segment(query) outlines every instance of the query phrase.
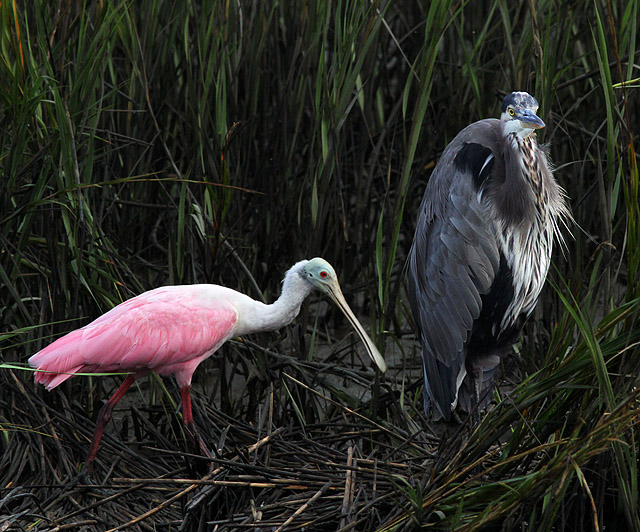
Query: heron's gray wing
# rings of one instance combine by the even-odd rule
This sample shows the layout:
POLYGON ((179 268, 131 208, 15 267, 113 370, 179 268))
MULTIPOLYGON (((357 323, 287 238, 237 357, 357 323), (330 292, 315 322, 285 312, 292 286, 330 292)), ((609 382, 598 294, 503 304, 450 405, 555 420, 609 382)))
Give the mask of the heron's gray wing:
POLYGON ((421 207, 415 236, 409 257, 410 300, 414 317, 420 331, 425 378, 425 409, 428 413, 430 399, 445 419, 450 419, 464 372, 465 345, 470 336, 474 320, 480 315, 482 302, 481 296, 489 291, 499 267, 500 260, 497 241, 487 207, 481 203, 478 192, 482 187, 482 182, 492 172, 495 160, 492 150, 488 146, 473 142, 464 142, 457 138, 447 148, 428 184, 421 207))

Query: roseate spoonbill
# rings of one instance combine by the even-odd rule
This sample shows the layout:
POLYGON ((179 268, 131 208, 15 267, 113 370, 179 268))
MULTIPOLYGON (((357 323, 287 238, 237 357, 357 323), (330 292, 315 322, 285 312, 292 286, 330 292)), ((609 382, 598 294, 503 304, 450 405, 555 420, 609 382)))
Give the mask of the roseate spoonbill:
POLYGON ((571 219, 564 192, 555 181, 544 151, 538 146, 534 131, 546 125, 537 115, 538 102, 526 92, 514 92, 503 98, 501 118, 480 120, 463 129, 445 149, 427 185, 421 205, 414 239, 408 260, 409 294, 413 314, 421 340, 424 376, 424 409, 428 415, 431 400, 435 403, 437 413, 448 421, 457 405, 468 412, 487 403, 500 358, 508 352, 535 306, 549 269, 554 238, 563 243, 558 224, 565 224, 571 219))
POLYGON ((89 324, 60 338, 31 357, 28 362, 35 370, 35 381, 44 385, 49 391, 77 373, 114 372, 130 372, 120 387, 100 410, 86 461, 87 470, 91 468, 106 424, 110 419, 112 410, 136 379, 152 370, 163 376, 174 374, 181 391, 183 420, 192 441, 198 444, 205 455, 210 455, 199 437, 192 417, 190 387, 193 373, 199 364, 210 356, 229 339, 246 334, 277 329, 291 322, 298 314, 303 301, 314 288, 328 295, 344 313, 362 340, 369 355, 381 371, 386 371, 386 363, 344 299, 333 267, 321 257, 298 262, 286 273, 280 297, 271 305, 255 301, 246 295, 225 287, 207 284, 160 287, 123 302, 89 324))

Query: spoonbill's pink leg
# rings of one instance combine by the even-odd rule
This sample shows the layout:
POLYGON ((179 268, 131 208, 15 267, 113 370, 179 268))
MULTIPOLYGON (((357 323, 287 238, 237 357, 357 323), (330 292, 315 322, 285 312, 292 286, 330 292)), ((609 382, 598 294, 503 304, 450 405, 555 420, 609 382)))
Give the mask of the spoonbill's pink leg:
POLYGON ((211 457, 210 453, 202 441, 193 420, 190 391, 190 386, 188 385, 181 388, 183 422, 187 430, 188 435, 194 444, 199 446, 202 451, 204 456, 211 457))
POLYGON ((90 470, 95 457, 106 425, 111 418, 113 408, 129 389, 135 380, 135 375, 128 375, 124 381, 118 389, 104 405, 99 412, 93 437, 85 463, 86 469, 90 470))

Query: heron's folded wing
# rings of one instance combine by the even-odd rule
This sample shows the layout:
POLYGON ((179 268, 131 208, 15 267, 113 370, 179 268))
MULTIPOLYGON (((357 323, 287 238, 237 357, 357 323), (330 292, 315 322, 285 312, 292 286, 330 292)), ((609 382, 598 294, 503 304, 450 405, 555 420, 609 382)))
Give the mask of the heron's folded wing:
POLYGON ((475 159, 468 164, 461 164, 445 153, 431 179, 421 206, 417 228, 409 258, 410 299, 414 318, 420 330, 425 377, 425 409, 430 397, 447 420, 456 401, 464 362, 464 347, 471 333, 474 320, 480 315, 482 302, 481 296, 489 291, 499 267, 499 250, 488 208, 480 202, 479 173, 491 171, 491 164, 482 164, 493 154, 486 147, 469 151, 475 159))

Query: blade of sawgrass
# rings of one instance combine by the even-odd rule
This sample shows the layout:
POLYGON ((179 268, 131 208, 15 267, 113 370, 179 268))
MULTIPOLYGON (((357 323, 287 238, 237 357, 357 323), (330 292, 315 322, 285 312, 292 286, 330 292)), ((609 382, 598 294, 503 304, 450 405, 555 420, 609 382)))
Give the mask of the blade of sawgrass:
MULTIPOLYGON (((595 47, 594 49, 596 56, 600 75, 604 101, 604 107, 606 114, 607 141, 606 146, 606 174, 610 184, 614 183, 616 179, 616 171, 615 167, 616 159, 616 144, 615 121, 614 96, 612 86, 612 81, 609 63, 607 40, 605 34, 597 3, 593 1, 596 6, 595 12, 597 25, 595 30, 592 30, 595 47)), ((609 217, 611 217, 609 209, 612 209, 612 198, 608 195, 607 200, 605 204, 608 210, 605 214, 609 217)), ((608 190, 607 184, 602 184, 603 189, 608 190)))
MULTIPOLYGON (((77 244, 77 226, 71 213, 75 211, 81 224, 87 222, 90 228, 93 218, 90 211, 86 210, 85 192, 79 187, 81 170, 92 167, 93 150, 89 141, 87 165, 79 165, 76 140, 77 132, 71 129, 71 111, 75 103, 73 98, 78 95, 82 98, 87 88, 88 70, 95 71, 94 65, 103 60, 108 51, 105 42, 113 30, 108 29, 94 40, 81 33, 87 31, 86 26, 80 26, 81 42, 90 41, 91 45, 86 49, 80 44, 78 54, 87 53, 94 60, 82 61, 84 68, 68 83, 69 95, 65 104, 56 84, 54 67, 51 62, 45 63, 48 69, 41 73, 34 68, 40 58, 47 57, 48 49, 43 40, 31 39, 29 48, 25 50, 29 55, 26 64, 30 69, 28 77, 24 81, 22 90, 32 90, 33 99, 27 101, 28 108, 21 107, 30 114, 23 119, 12 122, 17 128, 37 126, 31 130, 43 135, 43 140, 56 153, 33 181, 33 185, 23 188, 28 193, 15 202, 12 210, 19 210, 26 198, 26 205, 34 206, 46 204, 41 198, 47 193, 51 177, 57 176, 61 185, 69 190, 69 194, 62 200, 66 207, 60 210, 67 238, 74 255, 68 262, 71 266, 71 273, 79 277, 80 282, 88 286, 86 276, 82 274, 84 259, 77 244)), ((16 258, 31 245, 32 224, 37 220, 37 210, 28 208, 21 220, 18 238, 14 240, 17 253, 16 258)), ((30 154, 34 145, 41 142, 39 135, 33 141, 28 138, 29 130, 15 131, 13 141, 23 145, 22 154, 30 154)), ((88 111, 96 107, 91 103, 87 105, 86 98, 79 106, 84 120, 93 121, 93 126, 89 125, 89 129, 95 129, 95 116, 88 111)), ((46 23, 38 11, 32 17, 40 30, 37 35, 49 34, 45 31, 46 23)), ((18 158, 12 162, 10 173, 13 177, 20 175, 18 158)), ((9 274, 9 280, 12 285, 18 277, 20 269, 15 267, 9 274)), ((14 181, 9 183, 13 190, 18 190, 18 184, 14 181)), ((19 109, 21 100, 15 99, 19 109)), ((96 84, 101 85, 99 77, 96 84)), ((94 268, 95 273, 101 268, 94 268)))
MULTIPOLYGON (((476 104, 478 112, 480 116, 485 112, 486 106, 486 96, 481 86, 482 82, 480 77, 484 74, 477 67, 478 61, 477 56, 491 31, 494 14, 498 7, 498 2, 493 2, 488 13, 482 15, 486 17, 480 31, 472 33, 473 43, 471 47, 464 46, 463 51, 463 55, 464 65, 462 71, 462 76, 468 78, 471 92, 473 93, 473 100, 476 104)), ((453 22, 456 28, 459 42, 465 42, 466 38, 465 31, 465 10, 461 10, 461 16, 453 18, 453 22)), ((474 17, 475 13, 470 16, 474 17)))
MULTIPOLYGON (((78 372, 74 372, 69 375, 78 376, 92 377, 107 376, 121 376, 130 375, 132 372, 98 372, 94 373, 78 372)), ((5 369, 11 369, 28 372, 34 372, 39 371, 25 364, 21 365, 13 364, 0 363, 0 368, 5 369)))
POLYGON ((614 393, 608 371, 598 342, 596 339, 593 326, 582 312, 578 303, 571 295, 569 291, 565 292, 570 295, 566 298, 561 291, 556 291, 576 324, 577 329, 581 335, 591 355, 593 366, 595 370, 600 391, 599 395, 602 399, 606 408, 611 409, 615 401, 614 393))
MULTIPOLYGON (((387 250, 386 257, 386 263, 383 270, 378 271, 378 292, 383 297, 379 300, 383 313, 387 314, 390 306, 395 305, 395 301, 390 300, 389 291, 393 270, 396 264, 397 247, 414 160, 424 121, 433 83, 433 74, 440 45, 444 32, 451 23, 453 17, 451 12, 452 2, 445 0, 430 3, 425 23, 424 38, 416 64, 417 68, 411 69, 418 72, 419 85, 411 120, 411 127, 408 139, 406 154, 389 225, 391 236, 385 246, 387 250)), ((413 83, 413 78, 409 77, 404 91, 403 102, 407 102, 413 83)), ((382 242, 378 241, 376 253, 380 255, 382 242)), ((383 217, 384 210, 378 216, 383 217)), ((405 103, 402 108, 407 108, 405 103)))
POLYGON ((317 76, 315 82, 315 117, 319 133, 318 160, 311 183, 311 223, 315 226, 324 224, 329 214, 335 217, 336 221, 346 229, 344 201, 340 185, 340 175, 334 176, 335 164, 345 151, 338 141, 344 125, 358 100, 363 101, 364 95, 357 87, 361 85, 363 64, 371 48, 376 44, 381 26, 382 14, 378 12, 373 4, 364 10, 362 4, 341 1, 337 3, 334 13, 326 13, 322 19, 328 23, 322 31, 322 38, 332 60, 328 69, 324 54, 318 54, 317 76), (332 20, 336 26, 334 39, 329 32, 329 24, 332 20), (334 201, 331 211, 327 201, 334 201))
MULTIPOLYGON (((625 164, 620 156, 619 138, 622 132, 622 121, 618 121, 618 112, 616 108, 612 76, 609 66, 609 42, 613 41, 613 51, 616 56, 619 76, 623 75, 620 65, 617 36, 614 23, 612 19, 612 13, 608 13, 610 36, 606 38, 599 10, 596 6, 597 33, 595 30, 593 37, 603 89, 607 115, 607 173, 609 180, 619 182, 625 164)), ((620 505, 623 509, 628 526, 636 528, 640 527, 640 518, 638 510, 637 462, 635 460, 636 448, 630 450, 629 446, 614 445, 614 462, 617 473, 616 477, 620 490, 620 505)), ((627 146, 630 156, 629 179, 624 181, 629 184, 623 187, 626 206, 627 222, 626 226, 628 266, 633 277, 637 278, 638 261, 640 246, 638 238, 638 173, 632 137, 629 130, 627 146)), ((627 291, 627 299, 637 295, 637 283, 630 280, 627 291)), ((627 121, 627 131, 629 126, 628 111, 625 103, 624 111, 627 121)), ((629 33, 623 29, 623 35, 629 33)), ((623 22, 622 27, 629 26, 623 22)), ((630 32, 635 35, 635 29, 630 32)), ((632 51, 636 50, 633 44, 632 51)))
MULTIPOLYGON (((623 180, 626 186, 622 186, 627 218, 627 256, 629 272, 635 272, 632 279, 627 285, 627 298, 636 297, 640 294, 639 286, 640 252, 640 219, 639 190, 640 175, 636 153, 628 100, 630 91, 624 86, 617 85, 624 95, 621 113, 624 119, 626 136, 625 141, 627 153, 628 179, 623 180)), ((621 83, 634 76, 630 62, 628 62, 626 72, 623 72, 621 54, 630 57, 636 57, 637 51, 638 13, 639 9, 637 0, 633 0, 627 3, 620 21, 614 48, 618 73, 621 79, 621 83)), ((613 14, 609 13, 609 26, 615 31, 616 25, 613 19, 613 14)), ((620 161, 622 166, 623 159, 621 156, 620 161)))

